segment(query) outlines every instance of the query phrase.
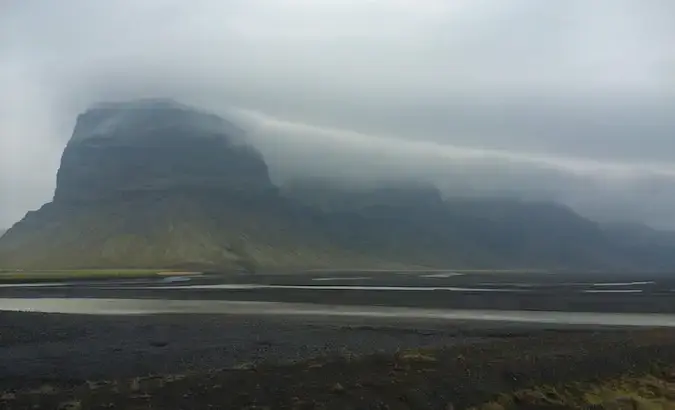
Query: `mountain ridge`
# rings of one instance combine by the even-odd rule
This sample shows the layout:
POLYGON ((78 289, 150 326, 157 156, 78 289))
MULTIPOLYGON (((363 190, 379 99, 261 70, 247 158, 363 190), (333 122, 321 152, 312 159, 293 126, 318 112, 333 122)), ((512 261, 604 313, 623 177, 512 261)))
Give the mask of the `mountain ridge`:
POLYGON ((28 269, 89 268, 192 267, 202 269, 352 268, 357 267, 402 268, 406 267, 560 269, 669 269, 675 266, 675 242, 658 235, 620 234, 576 214, 573 210, 557 204, 509 199, 444 198, 436 187, 416 182, 391 180, 377 184, 356 186, 309 178, 280 186, 273 185, 264 157, 248 143, 242 129, 206 111, 163 99, 98 104, 78 117, 72 137, 64 149, 53 200, 27 215, 0 238, 0 267, 28 269))

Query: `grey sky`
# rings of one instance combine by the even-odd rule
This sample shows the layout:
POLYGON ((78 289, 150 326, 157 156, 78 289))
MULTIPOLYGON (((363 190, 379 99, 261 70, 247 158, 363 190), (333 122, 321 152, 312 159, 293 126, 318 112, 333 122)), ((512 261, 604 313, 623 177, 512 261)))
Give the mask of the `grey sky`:
POLYGON ((111 3, 86 0, 6 0, 0 4, 0 154, 0 226, 8 225, 51 198, 61 150, 71 133, 75 115, 94 102, 139 97, 170 97, 232 115, 249 125, 252 139, 267 157, 277 178, 305 173, 333 174, 361 178, 389 174, 430 178, 451 192, 514 193, 561 200, 594 217, 622 217, 675 226, 675 35, 675 2, 668 0, 370 0, 117 0, 111 3))

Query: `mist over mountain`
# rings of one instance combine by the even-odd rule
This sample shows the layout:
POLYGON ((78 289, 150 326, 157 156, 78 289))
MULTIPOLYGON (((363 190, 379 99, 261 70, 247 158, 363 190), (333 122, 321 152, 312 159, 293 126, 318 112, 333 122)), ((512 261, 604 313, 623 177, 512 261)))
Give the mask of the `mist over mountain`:
POLYGON ((675 229, 675 130, 672 44, 675 38, 674 5, 662 0, 572 0, 554 3, 536 0, 366 1, 319 2, 288 0, 200 0, 195 2, 118 0, 111 4, 79 0, 65 2, 10 1, 0 14, 0 84, 6 98, 0 100, 0 226, 8 226, 52 198, 63 149, 71 134, 76 116, 101 101, 126 101, 164 95, 213 112, 244 128, 252 145, 265 157, 271 179, 278 185, 309 175, 359 184, 363 181, 401 179, 432 183, 447 197, 500 197, 561 203, 593 221, 642 223, 658 229, 675 229))
MULTIPOLYGON (((641 223, 660 229, 675 229, 675 218, 671 204, 675 203, 675 183, 670 165, 641 163, 634 164, 550 155, 523 154, 504 149, 487 149, 430 141, 421 136, 418 140, 399 132, 362 133, 337 125, 333 127, 283 120, 258 113, 222 109, 248 132, 250 142, 262 152, 268 164, 272 179, 279 184, 303 178, 308 174, 345 185, 359 186, 364 184, 386 182, 394 177, 401 180, 432 184, 440 189, 444 197, 507 198, 556 202, 567 205, 587 218, 608 223, 626 222, 641 223)), ((382 111, 377 107, 368 107, 368 115, 382 111)), ((622 111, 614 113, 617 117, 634 115, 622 111)), ((405 112, 401 111, 399 117, 414 121, 405 112)), ((534 107, 531 113, 534 118, 541 114, 534 107)), ((365 114, 353 112, 354 117, 365 114)), ((519 104, 517 99, 508 104, 519 104)), ((398 118, 387 118, 395 122, 398 118)))
MULTIPOLYGON (((10 229, 0 242, 0 263, 14 267, 106 267, 237 266, 251 260, 263 265, 282 266, 301 262, 311 265, 333 251, 310 232, 304 232, 299 240, 292 231, 286 232, 286 225, 295 223, 297 217, 286 209, 268 175, 266 164, 259 153, 244 142, 240 131, 222 118, 170 100, 150 99, 97 105, 78 116, 73 134, 63 153, 53 200, 24 218, 10 229)), ((334 253, 345 259, 351 255, 334 253)), ((302 229, 304 222, 297 221, 298 228, 302 229)))
POLYGON ((667 269, 675 267, 675 241, 646 227, 638 232, 633 227, 611 230, 579 215, 568 207, 545 200, 502 197, 447 196, 434 184, 405 174, 373 175, 356 183, 343 176, 307 175, 275 183, 270 176, 266 156, 250 144, 246 132, 232 122, 207 111, 167 99, 144 99, 95 105, 78 116, 72 136, 63 153, 53 200, 27 215, 0 239, 0 266, 14 268, 35 268, 190 267, 204 269, 267 269, 323 267, 394 267, 597 269, 667 269))
POLYGON ((168 100, 151 99, 119 103, 99 104, 78 117, 72 138, 65 149, 58 174, 54 203, 104 201, 110 197, 129 196, 142 192, 171 192, 184 190, 197 191, 201 190, 219 193, 235 192, 238 196, 261 194, 274 189, 269 178, 267 167, 261 155, 252 147, 243 143, 243 132, 230 123, 213 114, 198 111, 194 108, 168 100))

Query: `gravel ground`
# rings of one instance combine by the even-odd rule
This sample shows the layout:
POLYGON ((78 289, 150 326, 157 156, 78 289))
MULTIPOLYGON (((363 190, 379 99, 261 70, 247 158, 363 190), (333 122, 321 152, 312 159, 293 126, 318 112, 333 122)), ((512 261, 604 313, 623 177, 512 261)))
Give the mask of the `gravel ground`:
POLYGON ((85 381, 172 372, 200 371, 267 361, 292 361, 321 356, 391 352, 407 348, 442 346, 478 342, 486 339, 519 334, 519 330, 510 325, 498 331, 485 324, 468 327, 460 323, 419 322, 411 323, 381 320, 376 325, 335 320, 266 318, 249 316, 203 315, 101 316, 0 312, 0 389, 4 389, 45 384, 77 384, 85 381))
POLYGON ((645 331, 570 329, 546 329, 509 325, 454 323, 395 323, 362 324, 313 321, 276 321, 251 317, 176 315, 125 317, 75 316, 15 313, 0 313, 0 381, 0 408, 9 410, 38 409, 183 409, 464 409, 474 406, 482 410, 531 409, 673 408, 675 397, 675 331, 666 329, 645 331), (182 373, 175 376, 138 377, 149 373, 182 373), (592 405, 593 394, 611 407, 592 405), (661 407, 635 407, 647 400, 661 407), (609 389, 607 394, 598 391, 602 386, 609 389), (116 379, 96 383, 97 379, 116 379))

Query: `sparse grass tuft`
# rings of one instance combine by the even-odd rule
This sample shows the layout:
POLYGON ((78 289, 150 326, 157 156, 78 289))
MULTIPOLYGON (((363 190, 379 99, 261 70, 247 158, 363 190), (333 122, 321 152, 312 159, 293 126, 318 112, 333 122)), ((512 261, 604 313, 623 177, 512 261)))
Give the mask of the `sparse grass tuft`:
POLYGON ((506 410, 506 408, 502 405, 496 402, 490 402, 483 404, 478 407, 474 407, 467 410, 506 410))
POLYGON ((428 354, 423 353, 418 351, 411 352, 407 352, 402 354, 399 358, 405 361, 424 362, 436 362, 437 360, 436 358, 428 354))
POLYGON ((482 405, 472 408, 472 410, 495 410, 527 408, 590 409, 608 409, 655 410, 670 409, 675 410, 675 383, 650 375, 639 377, 626 377, 594 383, 572 383, 567 385, 555 386, 544 385, 518 391, 508 394, 502 393, 495 399, 482 405))
POLYGON ((411 349, 407 350, 400 350, 395 353, 395 358, 403 362, 421 362, 432 363, 437 361, 437 359, 434 355, 433 351, 426 349, 411 349))
POLYGON ((61 403, 58 407, 58 410, 80 410, 82 409, 82 405, 81 401, 76 400, 73 400, 65 402, 61 403))

